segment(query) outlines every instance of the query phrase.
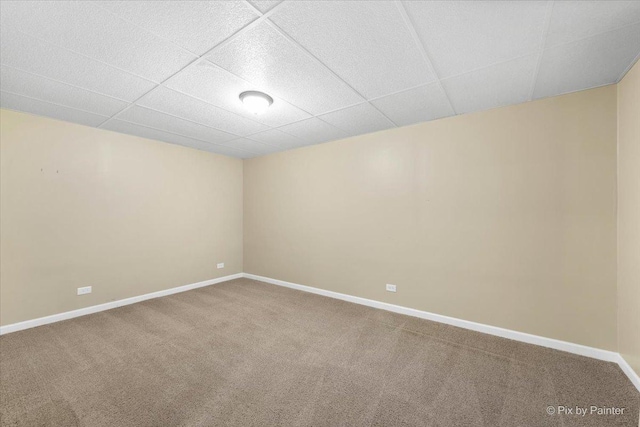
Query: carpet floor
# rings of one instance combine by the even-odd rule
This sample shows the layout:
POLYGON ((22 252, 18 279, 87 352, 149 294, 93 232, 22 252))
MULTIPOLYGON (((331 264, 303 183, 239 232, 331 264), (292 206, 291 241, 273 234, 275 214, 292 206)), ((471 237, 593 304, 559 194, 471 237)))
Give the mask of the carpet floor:
POLYGON ((617 365, 406 316, 246 279, 240 279, 2 336, 0 340, 0 418, 3 426, 453 426, 528 426, 637 426, 640 395, 617 365), (625 408, 622 415, 547 414, 547 408, 562 405, 573 408, 594 406, 625 408))

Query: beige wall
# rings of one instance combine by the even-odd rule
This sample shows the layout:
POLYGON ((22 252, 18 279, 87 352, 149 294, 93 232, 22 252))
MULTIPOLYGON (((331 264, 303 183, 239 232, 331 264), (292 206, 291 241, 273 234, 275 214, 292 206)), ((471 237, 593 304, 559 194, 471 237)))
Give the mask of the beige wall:
POLYGON ((640 63, 637 63, 618 85, 618 284, 618 330, 619 352, 640 376, 640 63))
MULTIPOLYGON (((638 182, 638 72, 638 65, 619 86, 619 130, 616 126, 616 86, 610 86, 553 98, 376 133, 244 161, 244 272, 252 273, 615 351, 617 321, 622 353, 638 369, 638 308, 629 302, 638 300, 637 238, 638 182), (620 131, 620 278, 618 302, 616 296, 616 131, 620 131), (396 295, 383 291, 386 282, 399 286, 396 295)), ((4 325, 243 271, 243 161, 172 145, 4 110, 1 114, 1 193, 0 324, 4 325), (76 297, 76 287, 93 285, 93 294, 76 297), (216 262, 225 262, 226 269, 216 270, 216 262)))
POLYGON ((605 349, 616 350, 616 86, 610 86, 504 108, 405 127, 248 160, 244 163, 244 268, 246 272, 605 349), (397 284, 397 294, 385 292, 385 283, 397 284))
POLYGON ((0 321, 3 325, 214 278, 242 271, 242 161, 201 151, 10 111, 0 110, 1 194, 0 321), (93 294, 76 297, 76 287, 93 285, 93 294), (225 269, 216 269, 216 262, 225 262, 225 269))

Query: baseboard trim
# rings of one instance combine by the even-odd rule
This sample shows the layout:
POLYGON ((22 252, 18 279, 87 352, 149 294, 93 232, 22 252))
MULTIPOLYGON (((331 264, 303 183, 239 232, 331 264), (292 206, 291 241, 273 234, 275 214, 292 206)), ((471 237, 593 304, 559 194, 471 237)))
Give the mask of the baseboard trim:
POLYGON ((424 311, 340 293, 248 273, 244 273, 243 277, 268 283, 350 302, 433 321, 505 338, 567 352, 604 361, 617 363, 640 392, 640 380, 638 376, 622 357, 619 353, 611 351, 559 340, 474 322, 424 311))
POLYGON ((3 326, 0 326, 0 335, 6 334, 61 321, 99 312, 156 298, 166 296, 191 290, 227 281, 244 277, 242 272, 236 274, 230 275, 195 283, 172 288, 119 300, 92 306, 70 311, 16 323, 3 326))
POLYGON ((621 369, 627 376, 637 389, 640 391, 640 377, 628 363, 621 354, 618 354, 618 360, 616 360, 621 369))
POLYGON ((406 315, 412 316, 518 341, 550 348, 618 364, 636 388, 640 391, 640 377, 619 353, 559 340, 516 331, 419 310, 392 304, 294 283, 248 273, 235 274, 168 289, 97 305, 3 326, 0 326, 0 335, 19 331, 74 318, 144 301, 183 292, 240 278, 246 278, 354 303, 406 315))

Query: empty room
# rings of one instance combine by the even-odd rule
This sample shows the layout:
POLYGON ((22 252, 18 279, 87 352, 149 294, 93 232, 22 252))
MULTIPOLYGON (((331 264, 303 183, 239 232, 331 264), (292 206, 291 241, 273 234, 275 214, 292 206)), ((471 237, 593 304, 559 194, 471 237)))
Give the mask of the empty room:
POLYGON ((261 1, 0 1, 0 425, 5 426, 161 427, 212 426, 639 427, 640 417, 640 1, 261 1))

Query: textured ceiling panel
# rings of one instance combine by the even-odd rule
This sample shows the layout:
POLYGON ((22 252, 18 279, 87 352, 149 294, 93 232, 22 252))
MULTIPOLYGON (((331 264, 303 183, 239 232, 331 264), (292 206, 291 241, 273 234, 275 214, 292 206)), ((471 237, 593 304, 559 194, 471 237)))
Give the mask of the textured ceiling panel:
POLYGON ((537 60, 537 54, 528 56, 485 68, 465 74, 443 80, 442 82, 457 113, 468 113, 497 107, 525 102, 529 99, 537 60))
POLYGON ((203 61, 184 70, 166 82, 165 86, 184 93, 253 120, 273 127, 277 127, 311 117, 309 114, 279 98, 274 97, 274 103, 269 109, 268 114, 256 115, 248 111, 242 104, 239 98, 240 93, 251 90, 257 90, 262 89, 206 61, 203 61))
POLYGON ((150 32, 174 43, 198 55, 202 55, 229 36, 259 16, 250 6, 243 2, 221 1, 127 1, 99 1, 98 5, 150 32))
POLYGON ((287 148, 291 148, 304 145, 304 140, 276 129, 273 129, 250 135, 248 138, 271 145, 279 147, 287 148))
POLYGON ((83 110, 105 116, 112 116, 127 106, 127 102, 95 93, 29 73, 13 68, 2 66, 0 70, 0 90, 56 104, 83 110))
POLYGON ((189 121, 149 109, 137 106, 133 106, 116 116, 117 119, 177 134, 206 142, 218 143, 237 138, 237 136, 193 122, 189 121))
POLYGON ((245 159, 247 158, 251 158, 260 156, 260 154, 246 151, 226 146, 214 146, 216 147, 209 150, 209 151, 227 156, 245 159))
POLYGON ((343 2, 305 1, 285 3, 271 16, 271 20, 335 72, 366 98, 377 97, 433 81, 436 77, 421 54, 419 47, 405 24, 396 4, 389 1, 365 1, 343 2), (314 19, 304 19, 312 15, 314 19))
POLYGON ((553 10, 549 26, 546 45, 548 47, 577 40, 620 28, 627 25, 640 22, 640 1, 635 0, 629 1, 556 1, 553 5, 553 10))
POLYGON ((282 0, 274 0, 276 1, 268 0, 249 0, 249 4, 250 3, 259 10, 263 13, 265 13, 274 8, 274 7, 282 2, 282 0))
POLYGON ((346 135, 350 136, 355 135, 369 133, 395 127, 395 124, 393 123, 369 103, 365 103, 319 116, 318 117, 322 120, 344 131, 346 135))
POLYGON ((164 87, 158 87, 140 100, 137 104, 146 107, 182 118, 237 135, 242 136, 268 129, 268 127, 259 123, 230 112, 189 96, 164 87))
POLYGON ((377 99, 370 102, 399 126, 409 125, 425 121, 433 120, 453 115, 453 110, 444 92, 438 83, 433 83, 426 85, 411 89, 377 99))
POLYGON ((214 153, 219 153, 224 149, 228 153, 220 153, 230 155, 236 157, 254 157, 256 153, 250 153, 246 151, 226 147, 209 143, 159 130, 119 120, 111 120, 103 126, 103 129, 111 130, 115 132, 138 136, 149 139, 171 143, 214 153))
POLYGON ((27 112, 60 120, 96 127, 109 118, 84 111, 62 106, 47 102, 10 93, 0 92, 0 104, 1 108, 27 112))
POLYGON ((614 83, 620 78, 621 74, 639 53, 640 41, 640 23, 624 28, 548 49, 543 53, 534 94, 534 98, 539 98, 614 83))
POLYGON ((538 49, 541 44, 547 7, 547 1, 471 1, 467 2, 433 1, 424 2, 405 2, 406 6, 418 33, 433 61, 440 78, 452 76, 532 53, 538 49))
POLYGON ((257 153, 252 153, 242 150, 216 145, 179 135, 173 134, 156 129, 118 120, 111 120, 102 127, 105 129, 121 133, 133 135, 141 137, 175 144, 206 151, 213 152, 243 158, 254 157, 257 153))
POLYGON ((0 38, 1 45, 0 54, 0 63, 69 84, 131 102, 138 98, 155 86, 153 82, 68 50, 53 45, 49 43, 2 26, 0 38))
POLYGON ((347 136, 345 132, 315 117, 305 120, 281 127, 280 129, 285 132, 297 137, 305 141, 307 145, 343 138, 347 136))
POLYGON ((636 1, 282 1, 1 1, 0 6, 0 51, 2 107, 117 131, 241 158, 247 158, 399 126, 541 98, 618 82, 640 55, 640 2, 636 1), (260 116, 250 113, 239 99, 240 93, 251 90, 266 92, 274 99, 270 108, 260 116))
POLYGON ((207 57, 210 61, 252 83, 266 92, 278 96, 312 114, 319 114, 358 103, 363 100, 349 86, 337 78, 268 24, 261 23, 220 48, 207 57))
POLYGON ((278 147, 272 146, 253 140, 245 138, 239 138, 223 143, 223 145, 231 148, 240 149, 248 151, 257 155, 262 155, 272 153, 280 150, 278 147))
POLYGON ((56 1, 26 1, 22 2, 2 2, 3 23, 12 21, 21 31, 60 46, 157 82, 164 80, 196 58, 193 54, 133 24, 118 17, 90 2, 56 1))

